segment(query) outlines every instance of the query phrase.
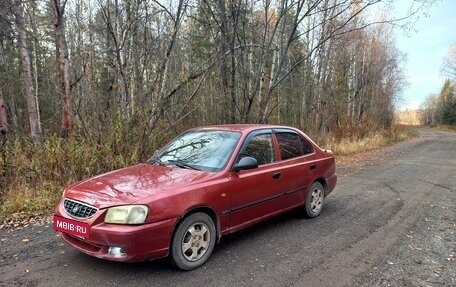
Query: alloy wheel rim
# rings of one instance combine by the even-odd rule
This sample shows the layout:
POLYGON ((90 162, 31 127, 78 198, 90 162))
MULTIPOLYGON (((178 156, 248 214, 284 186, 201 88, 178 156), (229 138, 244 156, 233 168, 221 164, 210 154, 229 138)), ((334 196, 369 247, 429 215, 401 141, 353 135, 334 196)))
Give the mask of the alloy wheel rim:
POLYGON ((210 231, 207 225, 203 223, 199 222, 191 225, 184 234, 182 242, 182 253, 185 258, 189 261, 194 262, 202 258, 206 253, 210 245, 211 236, 210 231))
POLYGON ((321 210, 323 202, 323 193, 321 189, 320 188, 316 188, 312 191, 311 198, 311 210, 315 213, 319 212, 321 210))

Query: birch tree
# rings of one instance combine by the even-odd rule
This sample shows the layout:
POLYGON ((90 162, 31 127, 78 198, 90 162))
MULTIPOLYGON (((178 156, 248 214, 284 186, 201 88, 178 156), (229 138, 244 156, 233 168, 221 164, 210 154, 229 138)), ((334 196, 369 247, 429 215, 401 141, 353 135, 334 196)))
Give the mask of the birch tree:
POLYGON ((455 84, 456 82, 456 43, 449 47, 447 56, 444 59, 442 70, 444 75, 451 79, 455 84))
POLYGON ((30 128, 30 133, 36 149, 41 149, 43 137, 42 134, 38 98, 35 92, 32 70, 30 53, 28 41, 23 19, 23 3, 19 0, 12 0, 12 6, 15 19, 15 25, 23 70, 23 77, 25 94, 27 99, 28 113, 30 128))

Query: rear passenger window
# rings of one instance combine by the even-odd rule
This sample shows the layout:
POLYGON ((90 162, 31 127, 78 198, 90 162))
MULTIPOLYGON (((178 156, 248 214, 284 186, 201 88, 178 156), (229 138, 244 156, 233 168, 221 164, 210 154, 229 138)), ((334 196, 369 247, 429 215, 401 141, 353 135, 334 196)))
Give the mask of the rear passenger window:
POLYGON ((296 157, 302 156, 307 154, 312 153, 312 149, 310 143, 299 135, 295 133, 291 132, 280 132, 276 134, 279 145, 282 160, 284 160, 296 157))

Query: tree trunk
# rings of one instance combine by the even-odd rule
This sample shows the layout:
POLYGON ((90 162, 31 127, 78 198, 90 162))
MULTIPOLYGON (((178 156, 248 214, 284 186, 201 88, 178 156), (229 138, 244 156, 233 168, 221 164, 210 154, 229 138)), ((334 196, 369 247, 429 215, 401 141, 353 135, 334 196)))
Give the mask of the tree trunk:
POLYGON ((29 49, 26 34, 24 27, 23 14, 23 7, 20 0, 12 0, 15 18, 15 21, 22 64, 25 90, 26 98, 27 96, 28 112, 32 139, 36 149, 40 149, 42 145, 42 133, 41 128, 39 108, 37 95, 35 93, 32 72, 31 65, 31 61, 29 49))
POLYGON ((270 94, 271 75, 272 71, 272 55, 271 51, 267 47, 264 56, 264 60, 263 71, 261 79, 260 93, 259 98, 259 118, 258 123, 265 123, 267 119, 267 106, 269 102, 270 94))
MULTIPOLYGON (((169 97, 169 96, 173 95, 175 91, 172 91, 168 94, 165 93, 165 88, 168 80, 169 74, 169 63, 171 59, 171 54, 176 44, 179 32, 182 22, 187 6, 187 2, 184 0, 180 0, 177 8, 176 15, 173 25, 173 31, 169 42, 166 51, 166 53, 157 76, 158 85, 157 94, 157 102, 152 108, 151 115, 149 119, 149 128, 152 132, 158 122, 158 121, 163 114, 165 110, 165 104, 169 97)), ((191 76, 187 79, 189 80, 193 77, 191 76)))
MULTIPOLYGON (((3 79, 0 79, 0 143, 4 140, 5 140, 7 135, 9 131, 7 107, 4 99, 3 92, 3 79)), ((5 57, 3 54, 3 45, 1 46, 0 47, 0 67, 5 67, 5 57)))
POLYGON ((230 34, 229 48, 231 61, 230 82, 230 99, 231 97, 230 106, 230 123, 236 123, 237 105, 236 75, 236 57, 235 48, 236 40, 238 25, 238 21, 240 13, 240 3, 236 3, 230 0, 229 5, 231 17, 230 34))
POLYGON ((55 37, 56 55, 58 64, 57 68, 57 72, 59 80, 59 92, 61 103, 61 119, 60 136, 63 138, 67 138, 71 130, 72 116, 71 114, 72 110, 72 104, 70 94, 69 69, 69 61, 67 45, 65 36, 63 16, 66 2, 62 5, 59 0, 51 0, 54 16, 54 27, 55 37))
POLYGON ((1 82, 0 85, 0 140, 5 139, 9 131, 8 128, 7 107, 3 96, 3 87, 1 82))
MULTIPOLYGON (((220 72, 222 87, 222 93, 223 101, 226 105, 226 99, 229 95, 231 96, 229 80, 229 70, 227 61, 226 56, 229 50, 228 44, 228 19, 226 9, 226 4, 225 0, 219 0, 218 2, 220 14, 220 32, 221 32, 219 45, 222 58, 220 65, 220 72)), ((232 111, 230 108, 229 111, 225 110, 224 111, 225 116, 224 117, 223 122, 231 122, 232 118, 232 111)))

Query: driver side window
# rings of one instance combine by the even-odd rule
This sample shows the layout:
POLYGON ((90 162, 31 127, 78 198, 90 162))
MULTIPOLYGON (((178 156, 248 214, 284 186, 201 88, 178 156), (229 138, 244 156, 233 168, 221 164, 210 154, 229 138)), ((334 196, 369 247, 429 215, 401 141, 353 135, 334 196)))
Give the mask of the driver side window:
POLYGON ((259 165, 273 162, 274 158, 272 134, 261 134, 255 136, 250 139, 250 141, 241 153, 239 159, 246 157, 252 157, 256 159, 259 165))

